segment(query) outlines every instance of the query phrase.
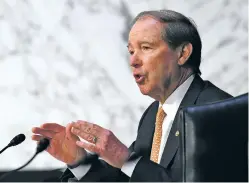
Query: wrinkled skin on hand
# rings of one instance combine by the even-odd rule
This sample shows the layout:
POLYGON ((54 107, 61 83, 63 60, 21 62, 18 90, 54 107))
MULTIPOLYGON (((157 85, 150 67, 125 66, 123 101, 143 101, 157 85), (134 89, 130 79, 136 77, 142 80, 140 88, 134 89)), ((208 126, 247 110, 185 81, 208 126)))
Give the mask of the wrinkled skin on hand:
POLYGON ((78 121, 74 123, 73 121, 72 126, 72 133, 78 136, 87 141, 88 142, 78 141, 76 143, 78 146, 90 151, 96 153, 104 160, 109 164, 117 168, 121 168, 129 156, 129 151, 127 147, 121 142, 119 140, 111 131, 103 128, 95 124, 80 120, 78 120, 78 121))
POLYGON ((36 127, 32 128, 32 132, 34 133, 32 136, 32 140, 37 141, 38 141, 43 138, 47 138, 50 139, 50 144, 46 151, 55 158, 69 165, 72 165, 76 163, 80 160, 85 157, 86 153, 85 149, 82 148, 76 145, 76 142, 80 140, 79 137, 78 137, 71 132, 72 124, 70 123, 65 127, 55 123, 45 123, 40 126, 41 127, 36 127))

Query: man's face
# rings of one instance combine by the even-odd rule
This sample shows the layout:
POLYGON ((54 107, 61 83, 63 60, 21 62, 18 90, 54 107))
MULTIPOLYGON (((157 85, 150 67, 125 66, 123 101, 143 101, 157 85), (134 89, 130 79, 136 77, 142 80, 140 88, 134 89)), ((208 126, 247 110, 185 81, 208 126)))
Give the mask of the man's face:
POLYGON ((151 96, 152 98, 156 98, 167 90, 172 84, 175 80, 178 75, 179 69, 177 62, 178 57, 176 51, 171 50, 162 38, 161 33, 162 27, 163 25, 158 21, 150 17, 144 17, 138 20, 133 26, 129 34, 128 48, 130 55, 130 64, 132 68, 133 74, 137 84, 142 94, 151 96))

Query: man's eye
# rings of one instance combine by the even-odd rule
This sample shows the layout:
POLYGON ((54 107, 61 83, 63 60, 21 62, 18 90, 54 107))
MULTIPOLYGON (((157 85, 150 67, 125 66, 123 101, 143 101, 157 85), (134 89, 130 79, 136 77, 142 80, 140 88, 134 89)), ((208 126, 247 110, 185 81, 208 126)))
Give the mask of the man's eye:
POLYGON ((134 51, 130 50, 129 49, 129 54, 132 55, 134 54, 134 51))
POLYGON ((142 50, 146 50, 144 51, 149 50, 151 49, 151 48, 147 46, 142 46, 142 50))

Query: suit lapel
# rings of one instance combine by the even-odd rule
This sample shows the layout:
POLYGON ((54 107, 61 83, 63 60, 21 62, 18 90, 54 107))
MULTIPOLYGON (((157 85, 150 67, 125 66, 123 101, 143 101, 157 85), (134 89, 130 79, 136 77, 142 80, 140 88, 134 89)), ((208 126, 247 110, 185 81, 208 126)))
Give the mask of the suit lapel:
POLYGON ((189 88, 182 101, 174 119, 169 136, 166 143, 162 156, 160 163, 160 164, 166 168, 169 164, 173 158, 176 153, 179 146, 179 137, 177 133, 179 124, 177 123, 181 122, 176 120, 177 118, 176 116, 178 115, 179 111, 182 107, 184 107, 195 104, 198 97, 205 84, 203 80, 197 75, 196 74, 195 78, 189 88))
POLYGON ((150 156, 152 146, 152 142, 155 128, 155 123, 156 115, 158 110, 159 102, 157 101, 155 101, 152 105, 148 112, 145 116, 143 120, 143 124, 139 129, 140 132, 143 132, 138 134, 135 147, 136 154, 137 153, 143 156, 148 157, 150 156))

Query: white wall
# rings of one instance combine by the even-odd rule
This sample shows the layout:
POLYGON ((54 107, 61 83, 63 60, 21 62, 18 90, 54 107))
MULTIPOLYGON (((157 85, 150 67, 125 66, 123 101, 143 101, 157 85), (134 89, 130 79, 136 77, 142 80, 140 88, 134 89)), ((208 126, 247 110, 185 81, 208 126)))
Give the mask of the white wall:
MULTIPOLYGON (((203 42, 203 60, 201 68, 203 78, 210 80, 221 88, 236 96, 248 91, 248 69, 247 64, 248 60, 247 49, 248 32, 247 0, 221 0, 217 1, 195 0, 188 1, 180 0, 98 0, 28 0, 24 1, 18 0, 0 0, 0 109, 1 129, 0 148, 4 147, 17 133, 24 133, 28 138, 23 144, 9 149, 0 156, 0 169, 7 168, 15 168, 25 163, 34 153, 36 143, 30 140, 31 128, 47 121, 57 122, 64 125, 75 119, 85 119, 111 129, 128 146, 135 138, 137 125, 142 113, 152 100, 140 93, 133 79, 129 69, 126 45, 127 25, 137 13, 144 10, 168 8, 179 11, 195 20, 200 32, 203 42)), ((62 163, 50 157, 47 153, 42 153, 26 168, 46 168, 63 167, 62 163)))

